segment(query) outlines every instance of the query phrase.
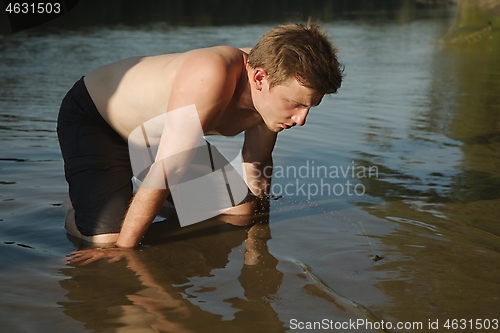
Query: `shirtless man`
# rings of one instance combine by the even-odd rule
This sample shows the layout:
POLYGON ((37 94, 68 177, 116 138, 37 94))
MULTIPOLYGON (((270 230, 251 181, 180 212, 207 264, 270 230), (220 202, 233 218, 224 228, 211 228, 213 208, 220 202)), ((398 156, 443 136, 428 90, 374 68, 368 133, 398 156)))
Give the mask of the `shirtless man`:
MULTIPOLYGON (((168 180, 157 158, 142 184, 166 184, 165 188, 142 185, 133 197, 131 181, 132 172, 127 141, 132 131, 151 119, 172 111, 194 105, 204 135, 216 135, 233 136, 244 131, 245 137, 242 152, 245 181, 251 193, 243 203, 225 212, 231 214, 251 214, 257 201, 266 197, 270 185, 269 170, 272 166, 272 153, 278 133, 297 125, 302 127, 311 108, 318 105, 325 94, 335 93, 342 83, 342 69, 336 58, 336 51, 319 26, 308 24, 288 24, 277 27, 264 34, 255 47, 249 50, 223 46, 195 50, 184 53, 125 59, 92 71, 74 85, 63 101, 58 120, 58 135, 65 164, 65 175, 69 184, 71 204, 66 217, 66 228, 69 233, 90 242, 112 244, 120 248, 136 247, 169 195, 168 180)), ((183 121, 167 123, 168 141, 163 139, 157 155, 186 150, 195 145, 195 135, 183 121)), ((189 156, 166 165, 168 175, 180 172, 181 164, 189 162, 189 156)))

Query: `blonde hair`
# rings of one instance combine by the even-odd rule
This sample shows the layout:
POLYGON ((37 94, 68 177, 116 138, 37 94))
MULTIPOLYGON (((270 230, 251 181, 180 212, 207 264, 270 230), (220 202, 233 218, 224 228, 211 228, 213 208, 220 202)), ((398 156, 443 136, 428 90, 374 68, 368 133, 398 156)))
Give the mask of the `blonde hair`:
POLYGON ((337 50, 332 44, 324 31, 317 25, 309 22, 305 25, 299 24, 286 24, 278 26, 265 33, 249 53, 248 63, 253 68, 261 67, 267 72, 269 83, 271 88, 284 82, 291 78, 297 79, 300 84, 322 94, 329 94, 336 93, 342 82, 343 70, 337 59, 337 50))

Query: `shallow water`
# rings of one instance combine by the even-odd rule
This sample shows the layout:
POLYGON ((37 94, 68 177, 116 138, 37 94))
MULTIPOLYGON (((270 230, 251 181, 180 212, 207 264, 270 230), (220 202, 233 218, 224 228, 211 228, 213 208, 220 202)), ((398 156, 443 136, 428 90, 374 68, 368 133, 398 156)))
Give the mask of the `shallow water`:
MULTIPOLYGON (((346 79, 338 95, 327 97, 310 115, 306 126, 281 133, 274 156, 275 170, 273 193, 284 197, 273 201, 269 217, 260 218, 252 228, 231 227, 217 218, 178 230, 175 219, 153 225, 139 250, 133 251, 119 263, 98 262, 84 267, 67 266, 65 256, 78 247, 63 231, 64 209, 58 205, 67 193, 55 130, 58 106, 67 89, 83 74, 103 64, 129 56, 184 51, 192 48, 223 44, 250 46, 272 25, 209 27, 170 27, 155 25, 58 31, 28 31, 0 37, 0 267, 0 327, 7 332, 281 332, 293 330, 293 319, 304 322, 326 319, 339 323, 366 319, 376 323, 421 322, 427 332, 429 320, 443 325, 447 319, 498 319, 500 290, 499 275, 500 250, 498 209, 500 201, 500 79, 499 48, 492 43, 500 37, 495 31, 492 39, 474 47, 448 47, 428 43, 443 36, 450 24, 451 17, 431 16, 408 21, 378 20, 341 21, 324 24, 341 52, 341 60, 346 66, 346 79), (384 259, 374 262, 372 256, 379 255, 384 259)), ((358 331, 371 331, 362 325, 358 331)))

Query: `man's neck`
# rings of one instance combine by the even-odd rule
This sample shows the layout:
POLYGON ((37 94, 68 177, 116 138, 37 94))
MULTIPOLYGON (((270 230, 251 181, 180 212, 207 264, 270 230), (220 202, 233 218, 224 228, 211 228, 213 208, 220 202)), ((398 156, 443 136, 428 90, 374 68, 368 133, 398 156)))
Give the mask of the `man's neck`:
POLYGON ((248 109, 256 111, 255 107, 253 103, 251 88, 249 80, 249 73, 253 70, 246 62, 243 69, 243 70, 238 83, 237 88, 235 92, 236 96, 236 105, 237 109, 248 109))

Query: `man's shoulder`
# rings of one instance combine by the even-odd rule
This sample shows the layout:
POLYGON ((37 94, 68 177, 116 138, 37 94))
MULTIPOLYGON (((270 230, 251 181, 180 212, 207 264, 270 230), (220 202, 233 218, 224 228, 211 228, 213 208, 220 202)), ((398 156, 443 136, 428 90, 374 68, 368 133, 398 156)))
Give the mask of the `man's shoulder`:
POLYGON ((210 87, 213 93, 220 89, 219 93, 226 95, 229 88, 232 92, 245 67, 246 55, 242 50, 229 46, 218 46, 214 47, 192 50, 184 53, 178 63, 176 78, 177 84, 183 83, 186 85, 194 87, 198 83, 206 87, 210 87))
POLYGON ((217 55, 230 58, 230 57, 237 56, 241 57, 243 54, 247 54, 243 50, 232 46, 224 45, 220 45, 222 46, 215 46, 203 48, 195 49, 186 52, 186 54, 192 53, 196 54, 213 55, 217 55))
POLYGON ((216 69, 220 67, 230 67, 234 65, 240 65, 244 63, 246 59, 246 53, 240 49, 230 46, 216 46, 214 47, 197 49, 186 52, 183 56, 182 63, 186 66, 197 66, 216 69))

